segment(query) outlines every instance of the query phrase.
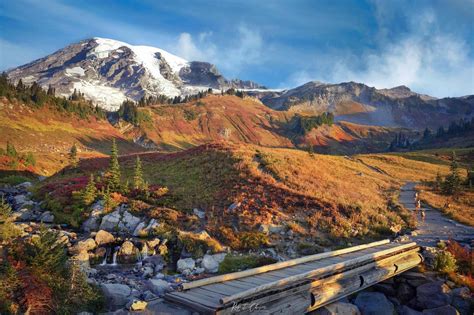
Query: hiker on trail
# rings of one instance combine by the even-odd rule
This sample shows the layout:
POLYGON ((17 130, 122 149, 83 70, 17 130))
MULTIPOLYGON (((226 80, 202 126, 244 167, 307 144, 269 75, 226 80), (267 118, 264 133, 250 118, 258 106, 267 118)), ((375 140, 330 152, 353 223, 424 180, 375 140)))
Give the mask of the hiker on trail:
POLYGON ((425 215, 426 217, 425 210, 426 209, 421 209, 421 217, 424 222, 425 219, 425 215))
POLYGON ((418 201, 419 193, 418 192, 415 192, 414 198, 416 203, 417 199, 418 201))
POLYGON ((416 203, 416 212, 418 212, 421 208, 421 201, 418 199, 416 203))

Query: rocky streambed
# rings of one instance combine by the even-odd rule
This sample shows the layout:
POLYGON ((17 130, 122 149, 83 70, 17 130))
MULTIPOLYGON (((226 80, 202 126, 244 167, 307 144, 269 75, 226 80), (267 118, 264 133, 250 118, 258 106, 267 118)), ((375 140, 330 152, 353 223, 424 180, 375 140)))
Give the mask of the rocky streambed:
MULTIPOLYGON (((126 204, 122 204, 106 214, 101 200, 91 206, 91 214, 79 229, 71 229, 66 226, 54 224, 54 215, 43 209, 41 202, 34 201, 29 190, 31 183, 24 183, 14 187, 0 188, 0 194, 12 207, 14 216, 25 237, 38 233, 40 226, 44 225, 59 232, 70 256, 70 261, 79 265, 88 277, 87 281, 100 287, 105 297, 108 310, 118 314, 145 309, 149 312, 167 311, 171 314, 191 314, 191 312, 169 305, 160 298, 166 293, 176 289, 181 283, 213 275, 217 272, 228 251, 215 254, 209 252, 194 258, 190 253, 183 251, 174 259, 165 259, 173 249, 166 238, 142 236, 154 234, 149 232, 161 225, 157 220, 143 218, 133 215, 126 204)), ((473 314, 474 302, 472 292, 466 287, 460 287, 438 273, 410 271, 376 285, 359 293, 314 311, 313 314, 405 314, 409 315, 422 314, 473 314)), ((432 265, 438 249, 431 247, 425 247, 422 252, 427 266, 432 265)), ((211 237, 203 230, 196 233, 197 237, 204 240, 211 237)), ((281 260, 274 250, 266 250, 265 254, 281 260)))

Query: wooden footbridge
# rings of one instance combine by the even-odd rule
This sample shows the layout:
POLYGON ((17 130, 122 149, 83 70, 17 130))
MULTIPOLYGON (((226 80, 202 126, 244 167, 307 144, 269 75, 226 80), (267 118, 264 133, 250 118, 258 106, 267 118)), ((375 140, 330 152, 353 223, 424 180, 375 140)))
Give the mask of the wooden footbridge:
POLYGON ((182 284, 181 290, 166 294, 165 299, 171 302, 180 304, 202 314, 302 314, 311 311, 405 271, 418 265, 422 260, 417 244, 413 242, 407 243, 392 243, 387 240, 304 257, 247 270, 213 277, 182 284))

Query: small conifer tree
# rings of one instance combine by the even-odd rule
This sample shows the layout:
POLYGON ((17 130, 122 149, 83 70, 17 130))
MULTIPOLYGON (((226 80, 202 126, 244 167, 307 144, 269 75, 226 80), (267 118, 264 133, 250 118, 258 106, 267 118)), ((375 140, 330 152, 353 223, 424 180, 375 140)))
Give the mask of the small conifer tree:
POLYGON ((134 189, 142 189, 144 186, 144 182, 143 177, 141 160, 140 160, 139 156, 137 156, 135 164, 134 174, 133 183, 134 189))
POLYGON ((118 159, 118 151, 115 139, 114 138, 112 142, 111 155, 110 162, 108 171, 109 181, 108 183, 111 189, 119 189, 120 187, 120 177, 121 179, 120 167, 118 159))
POLYGON ((451 160, 450 169, 450 174, 447 176, 443 186, 444 193, 448 194, 449 195, 458 195, 461 191, 462 186, 461 188, 462 181, 459 172, 459 167, 456 156, 455 152, 453 151, 451 160))
POLYGON ((79 160, 77 156, 77 148, 75 144, 73 144, 73 145, 70 149, 69 155, 69 159, 70 165, 74 168, 78 166, 78 162, 79 160))
POLYGON ((97 197, 97 188, 96 188, 93 174, 91 174, 90 177, 89 181, 83 192, 82 199, 83 199, 83 203, 87 206, 93 203, 97 197))

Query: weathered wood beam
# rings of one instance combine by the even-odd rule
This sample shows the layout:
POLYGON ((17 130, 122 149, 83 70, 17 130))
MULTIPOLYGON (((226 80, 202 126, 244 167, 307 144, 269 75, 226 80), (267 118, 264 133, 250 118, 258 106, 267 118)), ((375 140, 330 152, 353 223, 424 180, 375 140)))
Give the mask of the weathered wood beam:
POLYGON ((206 285, 242 278, 288 267, 309 262, 320 260, 331 257, 339 256, 345 254, 357 251, 390 243, 389 239, 370 243, 351 247, 329 252, 312 255, 290 260, 247 270, 203 279, 187 283, 183 283, 180 288, 181 290, 185 290, 206 285))

